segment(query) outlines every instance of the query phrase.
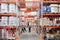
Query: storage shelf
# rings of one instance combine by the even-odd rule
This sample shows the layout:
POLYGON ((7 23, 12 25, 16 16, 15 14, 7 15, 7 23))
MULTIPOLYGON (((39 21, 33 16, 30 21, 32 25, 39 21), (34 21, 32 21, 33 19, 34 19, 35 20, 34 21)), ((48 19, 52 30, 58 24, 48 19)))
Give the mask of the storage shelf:
POLYGON ((49 4, 54 3, 60 3, 59 1, 44 1, 42 2, 46 4, 51 3, 49 4))
POLYGON ((26 6, 26 8, 39 8, 41 7, 35 6, 31 5, 33 6, 26 6))
POLYGON ((33 6, 20 6, 20 8, 36 8, 37 9, 41 7, 39 6, 35 6, 31 5, 33 6))
POLYGON ((28 18, 32 18, 38 15, 30 16, 32 15, 29 15, 24 17, 28 18))
POLYGON ((0 13, 0 16, 16 16, 16 13, 0 13))
POLYGON ((45 12, 47 13, 43 13, 43 17, 60 17, 60 13, 51 13, 45 12))
POLYGON ((1 0, 0 0, 0 4, 3 3, 9 3, 7 4, 12 3, 16 4, 16 0, 12 1, 13 0, 3 0, 5 1, 1 0))
POLYGON ((19 10, 22 12, 37 12, 39 10, 30 10, 32 11, 24 10, 19 10))
POLYGON ((16 26, 0 26, 0 29, 5 29, 3 28, 8 29, 12 29, 10 28, 16 29, 16 26))
POLYGON ((11 4, 10 3, 16 4, 16 2, 0 2, 0 4, 3 3, 11 4))
MULTIPOLYGON (((60 3, 60 0, 55 1, 51 0, 53 1, 45 1, 43 0, 43 3, 60 3)), ((19 1, 19 3, 27 3, 32 2, 30 3, 35 2, 39 2, 40 3, 42 1, 19 1)))
POLYGON ((39 1, 19 1, 19 3, 25 3, 36 2, 41 2, 39 1))
POLYGON ((42 26, 42 28, 60 28, 60 26, 42 26))
POLYGON ((18 17, 25 17, 25 15, 21 15, 18 17))

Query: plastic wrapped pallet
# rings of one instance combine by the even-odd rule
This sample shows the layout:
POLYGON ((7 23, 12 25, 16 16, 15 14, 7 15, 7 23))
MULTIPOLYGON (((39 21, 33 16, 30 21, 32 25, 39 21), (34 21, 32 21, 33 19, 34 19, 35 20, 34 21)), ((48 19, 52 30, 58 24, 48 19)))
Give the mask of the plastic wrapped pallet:
POLYGON ((14 4, 9 4, 9 12, 15 12, 16 10, 16 5, 14 4))
POLYGON ((8 12, 8 4, 4 3, 1 3, 1 12, 8 12))
POLYGON ((50 23, 52 23, 49 19, 45 18, 40 18, 40 25, 43 26, 51 26, 52 24, 50 23))
POLYGON ((51 9, 52 14, 53 13, 57 13, 58 11, 58 4, 52 4, 50 5, 51 9))
POLYGON ((9 26, 16 26, 16 18, 11 16, 10 18, 9 16, 9 26))
POLYGON ((1 26, 7 26, 8 24, 8 17, 4 17, 6 16, 2 17, 1 22, 1 26))
POLYGON ((3 18, 2 16, 1 22, 8 22, 8 17, 4 16, 3 18))

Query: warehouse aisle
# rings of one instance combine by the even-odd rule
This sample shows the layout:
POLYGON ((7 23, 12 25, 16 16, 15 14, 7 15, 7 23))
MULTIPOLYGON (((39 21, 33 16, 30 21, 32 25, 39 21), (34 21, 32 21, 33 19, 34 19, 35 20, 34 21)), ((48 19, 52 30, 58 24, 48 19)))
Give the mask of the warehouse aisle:
POLYGON ((27 32, 23 33, 20 38, 20 40, 39 40, 39 36, 37 35, 35 31, 31 30, 33 31, 31 33, 27 32))

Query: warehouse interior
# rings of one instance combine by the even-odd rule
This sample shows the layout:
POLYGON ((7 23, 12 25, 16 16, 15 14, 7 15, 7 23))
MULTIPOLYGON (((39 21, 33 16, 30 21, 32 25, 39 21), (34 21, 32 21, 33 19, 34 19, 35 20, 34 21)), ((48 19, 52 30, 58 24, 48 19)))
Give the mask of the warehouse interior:
POLYGON ((60 40, 60 0, 0 0, 0 40, 60 40))

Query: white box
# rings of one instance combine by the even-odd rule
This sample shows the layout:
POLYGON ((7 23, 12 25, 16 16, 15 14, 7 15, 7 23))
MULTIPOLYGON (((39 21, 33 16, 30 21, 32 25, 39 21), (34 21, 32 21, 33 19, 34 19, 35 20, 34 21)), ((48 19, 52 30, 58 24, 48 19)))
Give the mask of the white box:
POLYGON ((14 4, 9 4, 9 12, 15 12, 16 10, 16 5, 14 4))
POLYGON ((8 12, 8 4, 4 3, 1 3, 1 12, 8 12))
POLYGON ((58 4, 52 4, 50 5, 51 9, 52 14, 53 13, 57 13, 58 11, 58 4))

